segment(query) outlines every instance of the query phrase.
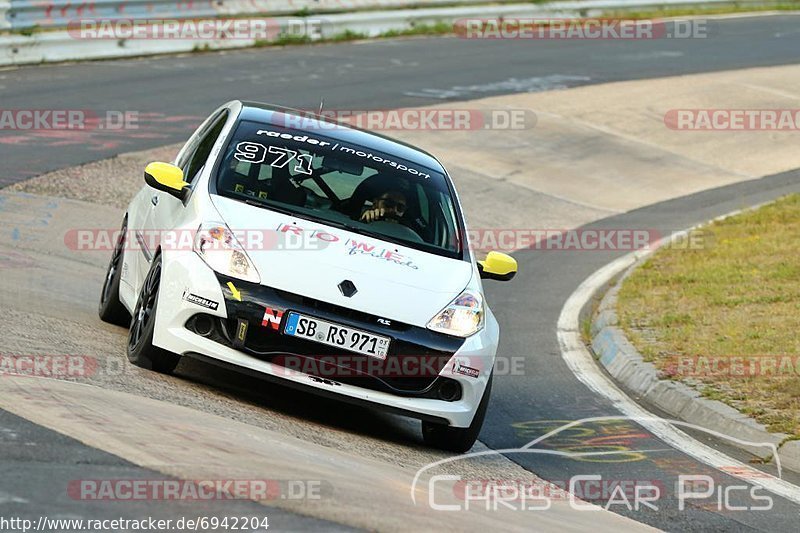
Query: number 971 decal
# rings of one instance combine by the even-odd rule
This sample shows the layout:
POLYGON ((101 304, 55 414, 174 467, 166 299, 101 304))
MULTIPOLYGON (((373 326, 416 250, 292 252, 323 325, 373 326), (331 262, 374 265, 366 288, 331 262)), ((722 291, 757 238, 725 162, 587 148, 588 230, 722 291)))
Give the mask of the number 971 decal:
POLYGON ((293 168, 294 172, 308 175, 312 175, 312 156, 309 154, 299 154, 296 151, 274 146, 266 146, 258 143, 248 142, 241 142, 237 145, 234 157, 239 161, 254 164, 263 164, 269 155, 275 156, 269 164, 272 167, 279 168, 283 168, 292 161, 297 162, 293 168))

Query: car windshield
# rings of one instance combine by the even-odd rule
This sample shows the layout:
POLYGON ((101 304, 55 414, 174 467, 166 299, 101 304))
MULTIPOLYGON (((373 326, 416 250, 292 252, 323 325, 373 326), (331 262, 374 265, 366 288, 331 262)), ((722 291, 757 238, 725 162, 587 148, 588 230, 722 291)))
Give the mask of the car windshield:
POLYGON ((238 126, 223 158, 217 179, 217 194, 267 208, 291 213, 301 217, 448 257, 461 257, 461 239, 453 199, 445 178, 442 174, 396 157, 340 142, 332 138, 243 120, 238 126))

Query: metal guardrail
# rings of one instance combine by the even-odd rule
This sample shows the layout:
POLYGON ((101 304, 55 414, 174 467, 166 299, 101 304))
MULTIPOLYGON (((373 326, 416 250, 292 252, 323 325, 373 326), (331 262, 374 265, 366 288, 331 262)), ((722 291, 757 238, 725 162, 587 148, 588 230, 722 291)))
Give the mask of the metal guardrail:
POLYGON ((82 19, 107 19, 112 20, 127 19, 216 17, 217 13, 214 8, 215 0, 192 1, 166 0, 87 0, 74 2, 70 0, 10 0, 10 8, 5 15, 12 29, 41 28, 62 28, 67 26, 69 22, 82 19))
POLYGON ((272 16, 283 16, 314 12, 349 12, 365 10, 418 7, 437 7, 444 4, 469 4, 486 3, 487 0, 76 0, 0 0, 0 28, 24 29, 37 28, 64 28, 72 21, 87 19, 117 20, 124 19, 190 19, 260 13, 272 16))
MULTIPOLYGON (((563 18, 598 15, 607 11, 625 12, 645 10, 666 6, 708 7, 715 6, 770 5, 778 0, 569 0, 547 3, 485 4, 484 0, 478 5, 404 10, 368 11, 322 15, 323 25, 314 32, 310 27, 300 28, 309 39, 331 38, 348 31, 369 36, 376 36, 388 31, 406 30, 420 25, 441 22, 449 23, 466 18, 558 17, 563 18)), ((171 39, 95 39, 77 38, 68 31, 55 29, 51 31, 34 32, 30 35, 14 34, 0 35, 0 66, 105 58, 116 58, 171 53, 190 52, 197 49, 243 48, 257 44, 255 39, 199 39, 189 40, 171 39)), ((295 18, 273 18, 280 31, 285 31, 291 23, 301 19, 295 18)), ((160 18, 152 13, 146 18, 155 19, 160 18)))

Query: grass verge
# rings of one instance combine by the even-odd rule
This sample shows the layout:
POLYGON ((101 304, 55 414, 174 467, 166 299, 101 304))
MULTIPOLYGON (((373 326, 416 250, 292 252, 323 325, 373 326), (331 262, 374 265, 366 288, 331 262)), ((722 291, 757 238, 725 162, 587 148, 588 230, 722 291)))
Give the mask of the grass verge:
POLYGON ((614 10, 604 11, 603 16, 610 18, 632 19, 641 20, 677 17, 699 16, 706 15, 710 16, 715 15, 768 12, 773 11, 795 11, 800 10, 800 1, 795 0, 777 3, 766 3, 762 5, 745 4, 741 5, 735 3, 721 6, 703 6, 673 7, 665 6, 657 9, 636 11, 632 10, 614 10))
POLYGON ((800 438, 800 285, 800 195, 791 195, 769 205, 711 224, 708 229, 714 236, 713 245, 698 249, 667 248, 657 252, 626 279, 619 293, 618 310, 620 323, 628 337, 647 360, 652 361, 664 377, 683 381, 697 388, 707 397, 720 400, 763 423, 772 431, 786 433, 794 438, 800 438))
POLYGON ((419 24, 403 30, 390 30, 373 37, 368 36, 367 34, 350 30, 349 29, 327 38, 313 40, 309 37, 304 35, 301 36, 284 34, 273 40, 256 41, 256 47, 283 46, 302 45, 314 43, 332 43, 371 39, 393 38, 407 36, 427 36, 444 35, 453 33, 453 28, 452 24, 444 22, 437 22, 432 24, 419 24))

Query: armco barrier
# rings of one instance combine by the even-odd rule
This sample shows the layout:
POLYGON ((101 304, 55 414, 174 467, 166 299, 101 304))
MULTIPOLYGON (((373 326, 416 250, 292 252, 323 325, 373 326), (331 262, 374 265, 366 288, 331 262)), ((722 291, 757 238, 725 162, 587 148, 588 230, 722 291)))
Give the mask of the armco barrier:
POLYGON ((0 0, 0 15, 4 4, 8 4, 6 19, 12 29, 43 28, 64 28, 71 21, 79 19, 145 19, 166 18, 175 19, 198 18, 260 13, 272 16, 296 15, 311 12, 343 12, 429 6, 434 7, 444 4, 471 4, 484 3, 488 0, 81 0, 0 0))
MULTIPOLYGON (((575 0, 547 3, 512 3, 398 10, 362 11, 321 15, 321 35, 308 35, 313 39, 334 37, 348 30, 371 37, 392 30, 402 30, 438 22, 451 23, 462 18, 479 18, 550 16, 562 18, 597 15, 605 11, 643 10, 666 5, 676 6, 769 5, 773 0, 575 0)), ((241 48, 255 45, 255 40, 148 40, 76 39, 64 30, 34 31, 31 35, 9 34, 0 36, 0 66, 92 59, 113 58, 187 52, 197 49, 241 48)), ((98 18, 99 7, 95 2, 94 13, 88 7, 84 11, 98 18)), ((131 18, 130 12, 123 7, 118 18, 131 18)), ((207 9, 210 3, 192 4, 193 9, 207 9)), ((158 15, 151 12, 144 19, 158 19, 158 15)), ((287 28, 286 19, 282 19, 281 28, 287 28)), ((347 0, 326 0, 343 4, 347 0)), ((365 2, 398 0, 360 0, 365 2)), ((200 14, 191 18, 203 18, 200 14)), ((170 4, 177 9, 178 3, 170 4)), ((290 0, 281 0, 284 4, 290 0)))
POLYGON ((10 6, 7 17, 12 29, 43 28, 57 28, 66 27, 70 21, 87 18, 98 19, 188 18, 204 18, 217 17, 214 7, 216 0, 184 1, 172 0, 89 0, 74 2, 70 0, 10 0, 10 6))
MULTIPOLYGON (((227 15, 245 13, 266 13, 276 15, 295 15, 299 13, 310 12, 325 13, 388 9, 401 9, 423 7, 438 7, 442 5, 471 4, 485 4, 491 0, 221 0, 216 3, 218 13, 227 15)), ((508 3, 515 0, 494 0, 498 3, 508 3)))
MULTIPOLYGON (((476 7, 482 4, 498 5, 520 3, 519 0, 76 0, 0 0, 0 30, 9 28, 17 30, 36 28, 46 29, 65 28, 70 21, 82 19, 101 19, 108 20, 131 19, 182 19, 209 18, 225 16, 262 14, 266 16, 300 16, 310 13, 328 13, 379 12, 385 10, 410 8, 414 11, 440 7, 476 7)), ((572 13, 579 9, 582 15, 594 9, 618 8, 629 9, 639 6, 712 5, 723 3, 741 5, 763 5, 778 4, 779 0, 663 0, 658 1, 638 0, 575 0, 543 3, 528 3, 542 7, 541 12, 557 13, 561 10, 572 13)))

